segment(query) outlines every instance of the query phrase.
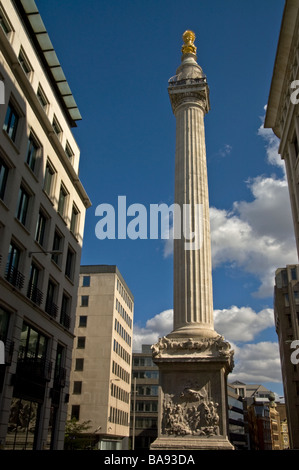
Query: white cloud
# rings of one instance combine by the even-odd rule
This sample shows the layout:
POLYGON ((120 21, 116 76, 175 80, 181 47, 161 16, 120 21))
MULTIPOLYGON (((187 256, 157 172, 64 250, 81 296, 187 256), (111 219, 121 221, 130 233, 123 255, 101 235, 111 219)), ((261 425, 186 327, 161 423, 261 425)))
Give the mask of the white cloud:
POLYGON ((214 208, 210 208, 212 253, 213 269, 225 264, 238 268, 257 277, 261 284, 255 295, 261 297, 271 296, 273 291, 274 275, 277 268, 296 261, 297 257, 292 219, 287 184, 283 179, 257 177, 248 183, 250 189, 254 197, 253 201, 249 202, 245 201, 235 202, 231 211, 221 210, 214 208))
POLYGON ((246 344, 241 347, 236 347, 234 344, 235 358, 235 366, 231 374, 229 374, 229 382, 237 380, 247 383, 261 383, 274 382, 281 383, 282 380, 281 375, 281 365, 278 344, 271 342, 261 342, 259 343, 254 343, 246 344))
POLYGON ((134 325, 133 344, 133 351, 141 351, 142 344, 149 344, 151 345, 157 342, 159 338, 165 336, 170 333, 173 329, 173 309, 168 309, 147 320, 145 327, 141 327, 137 324, 134 325))
POLYGON ((233 306, 228 309, 216 310, 214 312, 214 325, 217 332, 232 342, 244 342, 253 341, 256 336, 262 331, 266 329, 274 326, 274 318, 273 309, 264 309, 257 313, 251 307, 241 307, 233 306))
POLYGON ((264 128, 264 117, 261 118, 262 123, 258 131, 258 135, 262 137, 265 143, 265 147, 267 156, 268 163, 276 166, 280 168, 285 175, 285 164, 278 152, 279 146, 279 140, 272 130, 268 128, 264 128))

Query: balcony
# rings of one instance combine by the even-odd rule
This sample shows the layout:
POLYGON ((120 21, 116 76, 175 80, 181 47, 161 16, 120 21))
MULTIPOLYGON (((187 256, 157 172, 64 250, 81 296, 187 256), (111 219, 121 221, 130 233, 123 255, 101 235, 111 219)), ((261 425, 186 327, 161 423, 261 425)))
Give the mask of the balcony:
POLYGON ((39 306, 40 306, 43 300, 43 294, 34 284, 30 283, 29 282, 27 293, 27 297, 32 301, 39 306))
POLYGON ((38 383, 44 382, 46 381, 50 381, 51 377, 52 369, 52 362, 47 359, 48 358, 42 357, 31 357, 25 356, 27 357, 19 357, 17 365, 17 375, 24 377, 29 381, 34 381, 38 383))
POLYGON ((5 275, 6 280, 15 287, 19 288, 17 289, 22 289, 24 285, 25 276, 13 266, 7 266, 6 270, 5 275))
POLYGON ((53 302, 49 299, 47 299, 45 307, 45 311, 52 317, 56 319, 58 312, 58 306, 53 302))
POLYGON ((71 320, 70 315, 69 315, 65 312, 62 309, 61 313, 60 322, 64 327, 68 329, 70 328, 70 324, 71 320))
POLYGON ((66 369, 62 367, 61 367, 56 370, 55 369, 54 379, 53 388, 57 389, 58 388, 64 388, 66 384, 66 369))

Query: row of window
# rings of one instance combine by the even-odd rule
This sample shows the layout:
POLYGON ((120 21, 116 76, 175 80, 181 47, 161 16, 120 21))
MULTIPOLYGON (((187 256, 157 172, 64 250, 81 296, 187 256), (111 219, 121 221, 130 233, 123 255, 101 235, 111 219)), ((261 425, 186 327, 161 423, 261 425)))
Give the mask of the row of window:
POLYGON ((115 320, 115 330, 124 340, 130 347, 131 345, 131 337, 119 322, 116 318, 115 320))
MULTIPOLYGON (((157 400, 153 401, 150 400, 142 401, 137 400, 136 403, 136 411, 139 412, 146 412, 148 413, 153 412, 157 412, 158 410, 158 402, 157 400)), ((135 403, 131 402, 131 411, 133 411, 134 404, 135 403)))
MULTIPOLYGON (((8 254, 5 273, 5 279, 15 287, 21 290, 24 286, 25 276, 19 269, 22 252, 15 241, 11 241, 8 254)), ((43 293, 39 288, 42 282, 43 274, 43 269, 33 261, 32 262, 30 268, 28 285, 26 294, 29 299, 41 308, 44 298, 43 293)), ((56 304, 58 298, 59 284, 49 276, 45 302, 44 307, 45 311, 52 317, 56 318, 60 309, 56 304)), ((60 312, 60 323, 69 329, 70 325, 71 296, 65 291, 63 291, 60 312)), ((67 257, 66 266, 66 275, 68 274, 71 265, 73 253, 69 251, 70 255, 67 257)))
POLYGON ((110 413, 109 420, 111 423, 120 424, 118 425, 128 426, 129 424, 129 415, 128 413, 113 407, 110 407, 110 413))
POLYGON ((118 312, 130 328, 132 329, 132 320, 126 311, 123 307, 118 300, 119 299, 116 299, 116 303, 115 307, 118 312))
POLYGON ((124 369, 118 364, 114 361, 112 363, 112 373, 127 383, 130 383, 130 373, 128 372, 124 369))
POLYGON ((130 297, 126 291, 126 290, 122 284, 119 280, 118 278, 117 281, 117 289, 118 291, 121 295, 127 305, 132 312, 133 305, 132 301, 130 297))
POLYGON ((140 370, 142 371, 133 371, 133 378, 140 379, 157 379, 159 378, 159 374, 158 370, 148 370, 144 371, 140 370))
MULTIPOLYGON (((28 79, 31 83, 33 77, 34 71, 32 66, 25 52, 23 47, 21 46, 19 51, 18 58, 19 63, 28 79)), ((4 11, 0 7, 0 24, 9 41, 12 33, 13 29, 4 11)), ((40 83, 39 82, 36 95, 42 107, 46 114, 48 114, 49 106, 49 101, 40 83)), ((58 121, 58 120, 54 113, 52 123, 52 127, 54 131, 60 140, 62 139, 62 128, 58 121)), ((71 160, 74 154, 68 141, 66 141, 65 152, 69 159, 71 160)), ((15 141, 16 128, 15 131, 11 131, 15 141)), ((17 112, 15 115, 18 119, 20 117, 17 112)))
POLYGON ((133 359, 133 366, 137 366, 135 367, 142 366, 147 366, 152 367, 150 366, 155 366, 154 362, 152 361, 151 357, 142 357, 134 356, 133 359))
POLYGON ((122 401, 126 403, 129 403, 130 397, 130 393, 124 390, 120 387, 113 383, 111 383, 111 396, 122 401))
POLYGON ((124 360, 130 365, 131 359, 130 355, 114 338, 113 347, 113 351, 115 352, 124 360))
MULTIPOLYGON (((41 147, 31 131, 28 140, 25 161, 32 172, 36 173, 37 169, 37 160, 41 153, 41 147)), ((8 106, 3 128, 14 142, 20 118, 16 113, 15 109, 10 101, 8 106)), ((52 201, 54 198, 55 189, 55 184, 57 172, 50 160, 48 159, 46 166, 43 187, 44 191, 52 201)), ((58 201, 57 211, 61 216, 66 223, 67 218, 69 199, 69 194, 64 183, 61 182, 58 201)), ((22 222, 25 226, 27 217, 30 199, 33 195, 27 184, 23 182, 20 190, 22 194, 20 196, 22 199, 22 222)), ((0 159, 0 197, 3 201, 10 167, 1 157, 0 159)), ((79 219, 80 213, 75 203, 73 201, 70 223, 70 231, 76 236, 78 235, 79 219)))

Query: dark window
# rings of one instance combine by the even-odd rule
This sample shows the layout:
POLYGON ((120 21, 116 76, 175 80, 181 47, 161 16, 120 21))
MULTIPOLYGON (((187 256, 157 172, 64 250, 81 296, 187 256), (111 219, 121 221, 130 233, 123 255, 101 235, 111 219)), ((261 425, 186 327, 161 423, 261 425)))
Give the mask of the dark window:
POLYGON ((59 135, 62 131, 61 127, 60 126, 56 117, 57 116, 54 116, 52 124, 53 129, 56 134, 56 135, 60 136, 59 135))
POLYGON ((16 216, 20 222, 24 225, 26 224, 26 220, 27 218, 29 201, 30 197, 27 191, 21 185, 19 192, 18 202, 16 216))
POLYGON ((26 161, 31 170, 34 171, 35 167, 36 161, 37 152, 39 147, 38 145, 32 136, 33 135, 30 135, 28 141, 27 150, 26 161))
POLYGON ((69 248, 67 253, 66 266, 65 271, 65 275, 71 279, 72 279, 73 274, 74 262, 75 257, 75 253, 69 248))
POLYGON ((9 323, 10 315, 6 310, 1 307, 0 308, 0 339, 3 341, 5 341, 7 337, 9 323))
POLYGON ((9 171, 7 166, 1 158, 0 159, 0 198, 3 199, 4 197, 7 180, 8 175, 8 171, 9 171))
POLYGON ((19 271, 19 263, 20 259, 21 251, 12 241, 9 248, 8 258, 7 259, 7 260, 5 277, 10 283, 17 287, 22 288, 24 284, 24 276, 19 271))
POLYGON ((65 294, 63 294, 62 299, 61 310, 61 314, 60 323, 67 328, 71 327, 70 326, 70 297, 65 294))
POLYGON ((90 276, 83 276, 83 280, 82 285, 84 287, 89 287, 90 285, 90 276))
MULTIPOLYGON (((55 231, 52 250, 56 252, 62 251, 62 237, 59 232, 55 231)), ((61 254, 62 253, 52 253, 52 260, 58 265, 60 264, 61 254)))
POLYGON ((22 360, 26 359, 31 362, 45 359, 47 354, 47 350, 48 338, 28 324, 24 323, 22 329, 19 349, 18 360, 22 360))
POLYGON ((77 358, 75 364, 75 370, 78 371, 83 371, 84 363, 84 359, 82 358, 77 358))
POLYGON ((44 237, 46 224, 47 219, 45 215, 44 215, 42 211, 39 212, 36 228, 35 239, 42 247, 44 241, 44 237))
POLYGON ((49 280, 48 285, 46 303, 45 309, 48 314, 55 318, 56 318, 58 312, 58 308, 56 304, 54 303, 55 299, 56 289, 56 285, 53 281, 49 280))
POLYGON ((74 204, 72 208, 72 213, 70 227, 71 232, 75 235, 77 234, 78 223, 79 217, 79 211, 74 204))
POLYGON ((86 337, 78 337, 77 340, 77 348, 80 349, 84 349, 85 347, 85 345, 86 337))
POLYGON ((41 304, 43 299, 43 295, 41 291, 38 288, 39 279, 40 273, 40 269, 33 263, 31 264, 30 273, 28 287, 27 293, 27 297, 29 298, 35 303, 39 305, 41 304))
POLYGON ((18 124, 19 120, 19 116, 15 108, 11 102, 9 102, 5 119, 3 128, 7 133, 12 140, 15 141, 18 124))
POLYGON ((82 388, 82 382, 80 381, 74 381, 73 388, 73 394, 81 394, 82 388))
POLYGON ((48 104, 48 101, 41 87, 39 85, 37 92, 37 96, 40 103, 43 108, 45 109, 48 104))
POLYGON ((87 325, 87 316, 80 316, 79 319, 79 327, 86 327, 87 325))
POLYGON ((81 306, 83 307, 87 307, 89 303, 89 297, 88 295, 85 295, 81 296, 81 306))
POLYGON ((61 216, 65 216, 66 200, 68 194, 66 190, 63 185, 61 185, 59 197, 58 206, 58 211, 61 216))
POLYGON ((48 161, 45 171, 44 185, 43 190, 48 194, 46 195, 51 196, 52 188, 54 179, 55 171, 48 161))
POLYGON ((80 405, 72 405, 71 412, 71 419, 74 418, 77 420, 79 420, 80 416, 80 405))

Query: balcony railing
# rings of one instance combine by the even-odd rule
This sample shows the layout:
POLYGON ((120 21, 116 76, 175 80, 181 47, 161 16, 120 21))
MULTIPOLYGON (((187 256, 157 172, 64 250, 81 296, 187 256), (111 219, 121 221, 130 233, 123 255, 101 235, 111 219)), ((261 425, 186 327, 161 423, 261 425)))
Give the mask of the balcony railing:
POLYGON ((70 315, 69 315, 65 312, 62 310, 61 312, 60 323, 65 327, 68 329, 70 328, 70 322, 71 320, 70 315))
POLYGON ((66 384, 66 369, 62 367, 61 367, 57 370, 55 370, 54 379, 54 388, 64 388, 66 384))
POLYGON ((40 306, 43 300, 43 294, 34 284, 30 283, 29 282, 27 293, 27 297, 39 306, 40 306))
POLYGON ((45 310, 51 317, 56 318, 58 313, 58 307, 55 303, 48 299, 46 301, 45 310))
POLYGON ((7 266, 6 270, 5 275, 6 280, 10 283, 15 287, 22 289, 24 285, 25 276, 13 266, 7 266))
POLYGON ((42 357, 41 358, 37 357, 30 357, 27 356, 23 357, 19 357, 17 365, 17 374, 24 376, 29 380, 36 380, 37 382, 44 381, 50 381, 51 377, 52 369, 52 362, 46 358, 42 357))

